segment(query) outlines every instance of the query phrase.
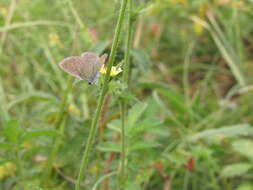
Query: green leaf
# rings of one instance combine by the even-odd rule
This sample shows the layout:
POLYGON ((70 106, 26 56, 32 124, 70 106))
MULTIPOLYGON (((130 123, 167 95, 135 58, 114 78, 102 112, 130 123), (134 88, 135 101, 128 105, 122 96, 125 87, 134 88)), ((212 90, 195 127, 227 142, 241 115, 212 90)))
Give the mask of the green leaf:
POLYGON ((252 168, 252 165, 248 163, 239 163, 230 165, 224 167, 221 173, 221 176, 226 177, 234 177, 242 175, 248 172, 248 170, 252 168))
POLYGON ((253 160, 253 142, 250 140, 239 140, 232 143, 233 150, 239 153, 244 156, 245 156, 250 159, 253 160))
POLYGON ((194 141, 201 139, 212 138, 218 138, 222 136, 225 137, 236 137, 242 135, 253 135, 253 131, 252 127, 248 124, 237 124, 239 125, 228 126, 215 129, 211 129, 205 130, 201 132, 197 133, 194 135, 189 137, 189 140, 194 141))
POLYGON ((40 151, 45 150, 49 148, 49 146, 35 146, 29 149, 24 152, 23 151, 22 158, 24 160, 25 160, 30 156, 40 151))
POLYGON ((14 162, 14 160, 10 159, 3 159, 5 160, 0 160, 0 166, 3 165, 8 162, 14 162))
POLYGON ((108 128, 113 130, 119 133, 121 133, 121 121, 118 119, 116 119, 114 120, 108 124, 108 128))
POLYGON ((128 190, 143 190, 140 185, 133 182, 127 184, 125 189, 128 190))
POLYGON ((243 87, 246 86, 245 80, 244 76, 239 67, 238 64, 240 62, 237 57, 238 57, 238 55, 234 55, 234 52, 231 45, 228 44, 226 39, 225 38, 221 28, 219 26, 215 20, 214 17, 208 16, 210 22, 212 27, 210 28, 208 28, 211 35, 217 47, 224 59, 226 61, 239 85, 243 87))
POLYGON ((127 120, 126 124, 127 128, 128 131, 132 129, 133 127, 137 127, 136 124, 136 123, 140 118, 144 111, 147 107, 147 104, 145 103, 139 103, 135 105, 134 105, 129 112, 127 119, 127 120))
MULTIPOLYGON (((139 134, 141 132, 146 131, 152 128, 157 127, 163 122, 160 120, 161 119, 148 117, 141 120, 142 117, 143 119, 143 115, 147 109, 148 105, 145 103, 138 103, 132 107, 128 114, 128 116, 126 119, 126 134, 127 136, 131 136, 139 134)), ((118 119, 116 119, 114 120, 108 124, 108 128, 109 128, 120 133, 121 131, 121 121, 118 119)))
POLYGON ((120 152, 121 150, 120 143, 106 142, 104 142, 97 146, 97 149, 104 152, 120 152))
POLYGON ((243 183, 239 185, 236 189, 237 190, 253 190, 253 184, 252 184, 248 182, 244 183, 243 183))
POLYGON ((7 140, 8 141, 12 143, 16 144, 18 143, 18 139, 22 131, 22 128, 21 128, 18 120, 10 120, 6 122, 6 125, 4 129, 4 135, 7 140))
POLYGON ((51 100, 57 101, 57 99, 53 95, 43 92, 39 91, 36 91, 32 92, 21 94, 16 98, 15 99, 15 100, 9 103, 9 108, 10 108, 16 105, 17 104, 19 104, 23 102, 26 102, 34 100, 48 101, 51 100))
POLYGON ((193 118, 200 120, 201 118, 197 113, 192 110, 192 108, 188 107, 186 103, 185 104, 185 99, 183 95, 169 88, 165 89, 158 89, 158 93, 159 93, 165 97, 168 101, 170 104, 171 110, 172 108, 174 112, 175 111, 181 114, 183 113, 187 113, 193 118))
POLYGON ((162 89, 166 89, 170 88, 170 86, 166 84, 159 82, 143 82, 139 84, 140 87, 145 88, 162 89))
POLYGON ((150 98, 146 98, 145 101, 147 103, 147 107, 143 115, 143 117, 147 118, 147 117, 151 118, 149 117, 154 117, 158 112, 159 114, 160 106, 154 98, 155 97, 148 97, 150 98))
POLYGON ((176 92, 171 89, 167 88, 168 89, 159 89, 158 92, 167 98, 170 103, 171 106, 176 110, 181 113, 187 112, 188 109, 185 103, 185 101, 184 97, 180 94, 176 92))
POLYGON ((11 149, 13 147, 9 144, 5 143, 0 143, 0 149, 11 149))
POLYGON ((133 62, 136 63, 136 64, 140 69, 141 70, 144 72, 148 71, 147 70, 147 66, 148 68, 150 64, 150 57, 144 50, 140 49, 133 49, 131 52, 131 54, 133 58, 133 62))
POLYGON ((149 141, 138 141, 140 142, 136 142, 131 145, 130 144, 129 150, 131 151, 145 149, 152 148, 160 146, 161 145, 155 142, 149 141))
POLYGON ((147 11, 155 5, 152 4, 144 4, 137 6, 133 9, 132 13, 131 13, 133 17, 135 17, 141 14, 142 14, 147 11))
POLYGON ((158 118, 144 118, 144 119, 136 124, 136 127, 133 127, 131 130, 127 131, 127 134, 130 136, 137 135, 141 133, 142 132, 146 132, 151 129, 155 127, 157 127, 163 122, 158 118))
POLYGON ((0 119, 2 122, 5 122, 10 119, 8 118, 10 117, 8 111, 8 109, 6 109, 6 97, 5 90, 3 86, 3 82, 0 76, 0 103, 1 101, 0 108, 0 114, 1 118, 0 119))
POLYGON ((46 136, 53 137, 60 135, 56 130, 50 129, 35 129, 37 130, 32 130, 25 133, 21 140, 23 141, 21 142, 29 140, 30 139, 42 136, 46 136))

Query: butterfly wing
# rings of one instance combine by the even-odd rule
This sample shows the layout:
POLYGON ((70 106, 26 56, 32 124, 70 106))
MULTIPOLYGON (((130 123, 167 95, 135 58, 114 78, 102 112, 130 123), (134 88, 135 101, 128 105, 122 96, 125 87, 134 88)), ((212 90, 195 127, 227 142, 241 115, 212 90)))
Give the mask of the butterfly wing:
POLYGON ((77 56, 73 56, 66 58, 61 62, 60 62, 59 66, 66 72, 71 75, 80 79, 84 79, 81 76, 81 72, 80 68, 82 64, 82 60, 81 57, 77 56))
POLYGON ((101 68, 103 64, 100 59, 98 55, 96 53, 90 52, 86 52, 81 55, 81 57, 83 62, 85 62, 85 64, 83 68, 81 69, 86 72, 81 72, 86 75, 85 77, 87 78, 89 83, 94 83, 97 79, 99 75, 99 71, 101 68))
POLYGON ((99 71, 104 63, 107 56, 107 54, 102 55, 104 56, 99 57, 96 53, 90 52, 86 52, 79 56, 72 56, 65 59, 60 63, 60 66, 63 70, 71 75, 83 80, 87 80, 88 82, 92 84, 93 83, 96 81, 99 75, 99 71))

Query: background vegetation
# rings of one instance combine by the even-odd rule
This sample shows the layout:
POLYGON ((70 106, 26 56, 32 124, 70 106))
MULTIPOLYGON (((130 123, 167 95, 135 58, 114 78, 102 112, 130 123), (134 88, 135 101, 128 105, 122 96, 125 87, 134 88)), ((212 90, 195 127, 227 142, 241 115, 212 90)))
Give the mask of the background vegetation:
MULTIPOLYGON (((126 119, 126 190, 219 190, 253 190, 253 184, 253 110, 252 92, 253 74, 253 23, 253 0, 140 0, 134 2, 132 15, 134 19, 133 48, 131 52, 130 85, 127 93, 122 93, 124 86, 121 81, 122 73, 112 78, 99 121, 95 145, 92 150, 86 178, 81 185, 87 189, 111 190, 117 189, 118 179, 117 175, 120 161, 120 99, 126 99, 130 104, 126 119)), ((100 54, 109 53, 120 4, 119 0, 94 1, 68 0, 1 0, 0 5, 0 190, 18 190, 22 189, 37 190, 49 189, 60 190, 73 190, 83 151, 101 88, 102 75, 96 85, 89 85, 84 81, 75 81, 59 68, 58 64, 62 59, 71 55, 79 55, 85 51, 93 51, 100 54)), ((116 58, 116 64, 121 64, 124 57, 124 41, 126 33, 124 27, 116 58)))

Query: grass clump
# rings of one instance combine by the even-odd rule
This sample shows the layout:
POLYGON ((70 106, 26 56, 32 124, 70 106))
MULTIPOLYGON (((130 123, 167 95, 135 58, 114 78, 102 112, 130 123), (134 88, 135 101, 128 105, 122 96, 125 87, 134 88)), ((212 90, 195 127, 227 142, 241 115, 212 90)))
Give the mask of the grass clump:
POLYGON ((47 189, 66 190, 96 189, 105 190, 117 189, 134 190, 173 189, 240 190, 253 188, 252 179, 252 118, 252 58, 252 5, 251 1, 219 0, 212 1, 200 0, 173 0, 136 1, 128 0, 103 2, 98 0, 90 1, 71 0, 53 1, 1 0, 0 5, 0 166, 0 189, 9 190, 47 189), (84 81, 78 81, 64 73, 57 64, 67 56, 80 55, 86 50, 101 55, 105 53, 110 55, 96 84, 89 85, 84 81))

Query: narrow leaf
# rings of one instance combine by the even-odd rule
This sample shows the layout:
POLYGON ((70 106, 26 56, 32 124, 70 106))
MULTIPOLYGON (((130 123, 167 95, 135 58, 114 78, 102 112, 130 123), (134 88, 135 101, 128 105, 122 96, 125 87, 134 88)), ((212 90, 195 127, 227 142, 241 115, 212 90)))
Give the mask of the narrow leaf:
POLYGON ((239 176, 245 174, 251 167, 252 169, 252 165, 248 163, 239 163, 230 165, 224 167, 221 173, 221 176, 226 177, 234 177, 239 176))
POLYGON ((60 135, 56 130, 50 129, 35 129, 37 130, 32 130, 25 133, 26 134, 22 137, 22 141, 26 141, 30 139, 42 136, 46 136, 53 137, 60 135))
POLYGON ((205 130, 194 135, 189 137, 189 140, 194 141, 205 138, 210 138, 222 136, 229 137, 235 137, 241 135, 253 135, 253 131, 252 127, 248 124, 237 124, 239 125, 228 126, 215 129, 211 129, 205 130))
POLYGON ((232 145, 233 149, 237 152, 244 156, 245 156, 250 159, 253 160, 253 141, 249 140, 237 140, 239 141, 235 141, 232 145))
POLYGON ((102 143, 96 148, 99 150, 105 152, 119 152, 121 151, 120 144, 118 143, 108 142, 104 142, 106 143, 102 143))
POLYGON ((19 137, 22 131, 22 128, 21 128, 18 120, 10 120, 6 122, 6 125, 4 129, 4 135, 7 140, 8 141, 12 143, 17 144, 18 140, 19 137))

